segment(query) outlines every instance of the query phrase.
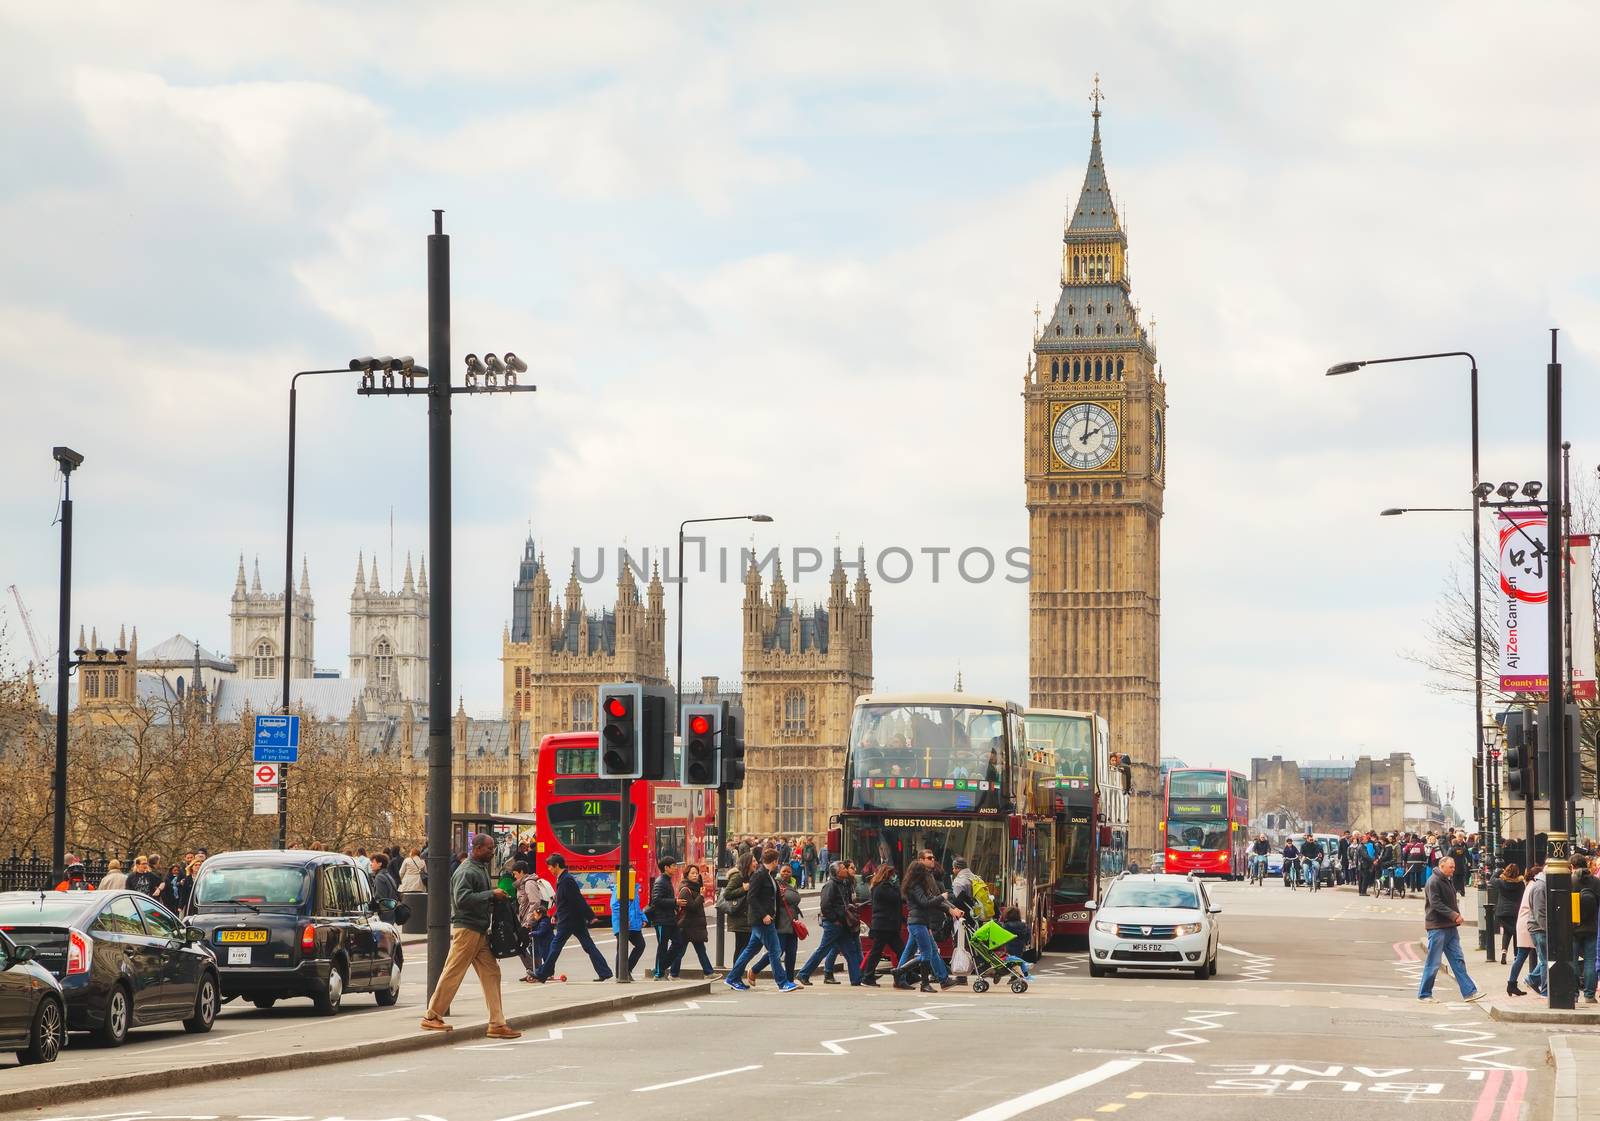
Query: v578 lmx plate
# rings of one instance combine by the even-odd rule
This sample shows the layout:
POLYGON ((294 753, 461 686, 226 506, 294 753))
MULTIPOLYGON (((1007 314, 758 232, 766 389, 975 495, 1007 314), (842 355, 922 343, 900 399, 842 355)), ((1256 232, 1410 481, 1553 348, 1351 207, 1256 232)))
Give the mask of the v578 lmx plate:
POLYGON ((219 930, 216 935, 216 942, 221 943, 266 943, 268 933, 264 930, 219 930))

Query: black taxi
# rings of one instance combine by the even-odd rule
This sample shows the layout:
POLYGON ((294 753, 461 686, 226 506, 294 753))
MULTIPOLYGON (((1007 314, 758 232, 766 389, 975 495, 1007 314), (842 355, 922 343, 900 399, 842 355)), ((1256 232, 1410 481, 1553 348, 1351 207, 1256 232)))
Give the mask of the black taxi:
POLYGON ((381 1006, 398 1001, 402 963, 400 928, 382 919, 365 864, 341 854, 317 851, 261 850, 223 853, 207 859, 196 879, 188 908, 188 923, 203 932, 207 944, 216 955, 224 998, 245 998, 264 1010, 284 998, 307 997, 323 1015, 335 1013, 346 993, 372 992, 381 1006))

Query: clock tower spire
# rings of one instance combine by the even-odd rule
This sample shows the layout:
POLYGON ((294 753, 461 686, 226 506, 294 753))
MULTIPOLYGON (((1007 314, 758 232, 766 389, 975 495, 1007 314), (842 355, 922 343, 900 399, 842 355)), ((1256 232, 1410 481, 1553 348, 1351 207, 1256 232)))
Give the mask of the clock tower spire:
POLYGON ((1145 866, 1157 838, 1160 742, 1160 531, 1165 485, 1165 384, 1157 375, 1155 346, 1132 299, 1127 239, 1106 177, 1100 127, 1104 96, 1096 74, 1092 99, 1092 137, 1083 183, 1063 232, 1059 298, 1049 318, 1035 333, 1025 399, 1025 497, 1030 522, 1029 689, 1032 707, 1097 711, 1109 721, 1112 748, 1133 761, 1132 850, 1145 866))

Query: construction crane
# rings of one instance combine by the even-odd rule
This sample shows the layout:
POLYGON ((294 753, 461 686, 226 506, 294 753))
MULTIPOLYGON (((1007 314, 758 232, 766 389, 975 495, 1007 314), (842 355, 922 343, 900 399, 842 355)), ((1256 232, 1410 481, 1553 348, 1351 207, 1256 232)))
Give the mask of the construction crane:
POLYGON ((8 585, 8 590, 15 602, 34 655, 36 667, 41 671, 48 671, 54 652, 45 650, 34 627, 30 613, 23 601, 17 585, 8 585))

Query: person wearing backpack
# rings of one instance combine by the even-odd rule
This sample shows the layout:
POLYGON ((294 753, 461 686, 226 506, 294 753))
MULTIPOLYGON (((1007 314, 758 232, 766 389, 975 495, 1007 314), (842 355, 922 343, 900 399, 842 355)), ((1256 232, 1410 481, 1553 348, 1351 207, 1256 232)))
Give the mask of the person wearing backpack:
POLYGON ((677 860, 669 854, 658 857, 658 876, 650 889, 649 917, 657 938, 657 949, 652 978, 659 981, 669 974, 675 961, 681 956, 677 892, 671 873, 677 860))

